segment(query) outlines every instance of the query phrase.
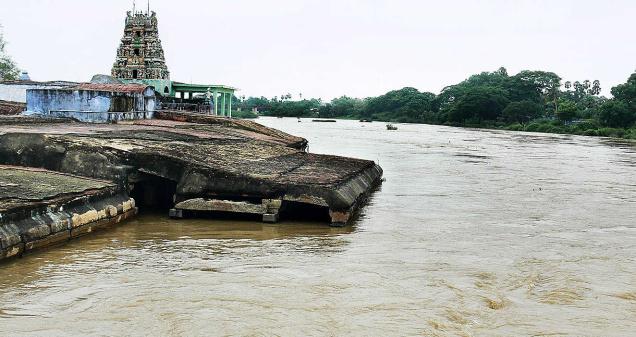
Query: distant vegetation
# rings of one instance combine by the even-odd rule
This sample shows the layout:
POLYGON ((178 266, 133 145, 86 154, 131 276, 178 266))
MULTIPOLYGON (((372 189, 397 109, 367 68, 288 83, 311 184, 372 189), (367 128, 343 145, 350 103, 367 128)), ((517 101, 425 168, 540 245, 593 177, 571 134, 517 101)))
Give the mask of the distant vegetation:
POLYGON ((471 76, 462 82, 447 87, 438 95, 408 87, 389 92, 381 96, 362 99, 343 96, 326 103, 316 99, 291 100, 291 94, 270 99, 251 97, 237 100, 236 104, 246 110, 257 108, 263 115, 290 117, 311 117, 365 119, 390 122, 437 124, 457 126, 507 129, 511 130, 619 137, 636 139, 636 73, 631 75, 627 82, 611 89, 612 99, 599 96, 601 89, 599 81, 563 81, 556 73, 541 71, 522 71, 517 74, 510 76, 504 67, 492 72, 485 72, 471 76))
POLYGON ((253 119, 258 118, 258 115, 255 113, 251 111, 246 111, 242 110, 240 111, 234 110, 232 113, 232 117, 244 119, 253 119))

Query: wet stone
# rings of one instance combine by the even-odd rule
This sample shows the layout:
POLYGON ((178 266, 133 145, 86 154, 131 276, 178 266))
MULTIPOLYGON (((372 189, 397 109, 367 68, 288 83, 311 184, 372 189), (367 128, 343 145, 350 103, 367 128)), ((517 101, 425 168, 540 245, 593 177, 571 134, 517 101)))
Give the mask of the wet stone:
POLYGON ((17 256, 26 250, 31 250, 68 240, 72 226, 84 226, 88 232, 107 224, 114 224, 126 218, 115 213, 117 207, 128 209, 131 214, 137 212, 133 201, 127 196, 117 191, 117 186, 110 182, 29 167, 7 166, 0 166, 0 259, 17 256))

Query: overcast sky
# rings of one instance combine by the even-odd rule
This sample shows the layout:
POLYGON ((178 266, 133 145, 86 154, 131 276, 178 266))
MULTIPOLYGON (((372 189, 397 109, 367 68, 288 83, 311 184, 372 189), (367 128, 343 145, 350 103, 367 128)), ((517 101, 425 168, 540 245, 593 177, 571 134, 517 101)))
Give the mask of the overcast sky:
MULTIPOLYGON (((636 1, 532 0, 365 0, 151 0, 151 9, 157 11, 160 34, 172 80, 188 82, 232 85, 241 89, 239 95, 272 97, 287 93, 327 99, 343 95, 367 97, 408 86, 437 93, 447 85, 459 82, 474 73, 494 70, 503 65, 512 74, 525 69, 554 71, 566 80, 600 80, 606 95, 611 86, 624 82, 636 68, 636 50, 634 21, 636 1)), ((132 0, 0 0, 0 21, 8 44, 7 53, 36 80, 61 80, 88 81, 96 72, 109 74, 123 32, 125 12, 132 9, 132 0)), ((137 8, 146 8, 146 0, 137 0, 137 8)))

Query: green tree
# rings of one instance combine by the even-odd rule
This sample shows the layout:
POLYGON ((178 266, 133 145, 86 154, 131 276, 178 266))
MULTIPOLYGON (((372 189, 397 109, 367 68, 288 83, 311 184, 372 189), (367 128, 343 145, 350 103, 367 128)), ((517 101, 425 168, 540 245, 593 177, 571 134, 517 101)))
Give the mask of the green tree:
POLYGON ((0 80, 15 80, 19 78, 20 71, 17 66, 14 62, 5 52, 6 42, 2 33, 0 30, 0 80))
POLYGON ((502 112, 503 117, 507 122, 514 123, 526 123, 541 116, 543 109, 541 105, 533 101, 527 100, 518 102, 513 102, 507 105, 505 109, 502 112))
POLYGON ((584 80, 583 82, 577 81, 573 83, 570 81, 565 82, 564 86, 566 90, 561 94, 568 99, 578 103, 584 100, 589 100, 589 97, 599 95, 601 91, 600 81, 596 80, 592 82, 588 80, 584 80))
POLYGON ((308 100, 306 99, 301 101, 278 101, 270 102, 271 106, 267 112, 268 115, 274 116, 287 117, 291 117, 314 116, 318 114, 318 110, 320 106, 321 102, 317 99, 312 99, 308 100))
MULTIPOLYGON (((553 72, 524 70, 515 75, 513 79, 512 92, 518 92, 530 96, 538 96, 547 104, 552 104, 556 113, 559 109, 558 103, 559 89, 561 85, 561 78, 553 72)), ((514 95, 510 98, 517 100, 529 98, 514 97, 514 95)))
POLYGON ((626 83, 615 86, 610 90, 614 98, 602 104, 599 109, 599 120, 603 125, 613 127, 628 127, 634 124, 636 120, 636 73, 631 74, 626 83))
MULTIPOLYGON (((486 87, 506 89, 510 80, 507 71, 504 67, 500 67, 499 69, 493 72, 483 72, 479 74, 472 75, 467 79, 457 84, 445 87, 435 100, 433 108, 433 111, 441 110, 445 112, 450 111, 451 107, 457 102, 459 98, 474 88, 479 87, 486 87)), ((522 100, 525 98, 521 98, 517 100, 522 100)))
POLYGON ((391 91, 383 95, 377 97, 366 99, 365 109, 363 110, 362 117, 371 118, 375 115, 381 116, 381 119, 387 119, 408 122, 421 122, 425 113, 433 109, 435 99, 435 95, 429 92, 420 92, 416 89, 411 87, 406 87, 399 90, 391 91))
POLYGON ((559 106, 559 110, 556 113, 556 118, 563 122, 567 122, 573 120, 576 116, 578 111, 576 103, 568 100, 561 101, 561 102, 559 106))
POLYGON ((363 106, 362 100, 345 96, 332 100, 331 105, 332 103, 335 115, 336 116, 355 115, 359 114, 363 106))
POLYGON ((498 88, 488 87, 475 87, 461 96, 449 111, 449 120, 453 122, 462 123, 470 122, 471 123, 481 123, 482 121, 495 120, 501 116, 503 109, 510 103, 504 90, 498 88))
POLYGON ((257 108, 260 112, 271 110, 271 104, 270 100, 265 97, 249 97, 240 101, 237 106, 242 108, 242 110, 246 110, 248 111, 254 109, 252 108, 257 108))
POLYGON ((636 73, 633 73, 629 78, 627 82, 616 86, 611 89, 611 92, 615 99, 625 102, 628 106, 632 109, 636 108, 636 73))
POLYGON ((614 127, 628 127, 632 125, 636 120, 636 115, 632 109, 630 109, 627 103, 623 101, 614 99, 616 100, 610 100, 601 105, 599 115, 599 119, 601 123, 605 126, 614 127))
MULTIPOLYGON (((493 120, 492 116, 484 117, 482 113, 464 115, 461 108, 457 109, 459 103, 466 104, 466 100, 461 101, 464 96, 487 91, 498 91, 497 97, 506 99, 515 102, 535 102, 541 106, 539 116, 545 112, 543 106, 550 105, 554 111, 558 109, 558 101, 561 78, 553 72, 524 70, 513 76, 509 76, 504 67, 494 72, 484 72, 471 76, 461 83, 444 88, 436 100, 436 107, 442 112, 437 116, 440 121, 447 115, 449 120, 456 123, 466 119, 493 120), (474 91, 481 87, 482 91, 474 91)), ((520 105, 513 105, 509 113, 514 112, 520 105)), ((532 113, 535 113, 536 106, 532 105, 532 113)), ((468 101, 474 101, 474 97, 468 101)))

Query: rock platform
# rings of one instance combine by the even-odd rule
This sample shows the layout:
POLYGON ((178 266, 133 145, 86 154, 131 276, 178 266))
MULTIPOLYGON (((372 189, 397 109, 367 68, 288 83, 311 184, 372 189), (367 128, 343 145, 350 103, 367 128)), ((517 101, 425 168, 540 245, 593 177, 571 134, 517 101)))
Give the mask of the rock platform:
POLYGON ((137 210, 133 199, 118 191, 117 186, 107 181, 92 179, 40 169, 0 165, 0 260, 19 255, 38 248, 65 242, 69 240, 118 223, 136 214, 137 210))
MULTIPOLYGON (((322 219, 333 225, 344 225, 349 223, 370 192, 381 182, 382 169, 372 161, 306 153, 307 140, 249 121, 170 111, 156 112, 157 119, 136 121, 114 124, 87 124, 61 119, 42 119, 30 117, 0 117, 0 165, 5 165, 3 171, 30 172, 45 177, 53 177, 52 172, 59 172, 59 179, 72 179, 67 182, 51 180, 49 195, 39 195, 43 201, 64 193, 66 186, 74 193, 86 194, 85 184, 96 184, 90 191, 108 191, 110 197, 117 196, 122 203, 130 195, 141 209, 145 207, 161 208, 174 217, 199 216, 203 214, 228 213, 243 213, 261 215, 263 221, 274 222, 300 213, 322 219), (39 168, 47 171, 19 169, 15 167, 39 168)), ((18 193, 29 186, 0 185, 6 200, 21 200, 18 193)), ((4 254, 8 248, 21 244, 25 247, 27 243, 41 237, 26 237, 21 231, 22 240, 13 239, 2 245, 4 254)), ((14 212, 6 205, 2 211, 3 223, 7 224, 5 212, 14 212)), ((22 201, 21 207, 26 210, 32 207, 22 201)))

